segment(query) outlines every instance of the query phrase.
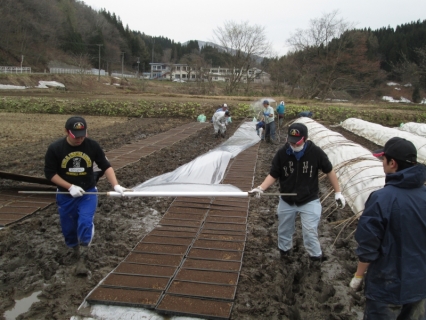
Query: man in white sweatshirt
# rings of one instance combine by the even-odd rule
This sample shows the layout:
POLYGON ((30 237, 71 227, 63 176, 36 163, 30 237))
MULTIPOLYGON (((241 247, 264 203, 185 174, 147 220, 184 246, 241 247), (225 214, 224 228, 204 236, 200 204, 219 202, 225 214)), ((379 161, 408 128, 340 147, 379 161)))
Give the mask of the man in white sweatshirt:
POLYGON ((225 137, 226 127, 227 122, 230 115, 229 111, 218 111, 220 112, 216 112, 213 116, 213 124, 215 137, 218 138, 220 133, 221 137, 225 137))

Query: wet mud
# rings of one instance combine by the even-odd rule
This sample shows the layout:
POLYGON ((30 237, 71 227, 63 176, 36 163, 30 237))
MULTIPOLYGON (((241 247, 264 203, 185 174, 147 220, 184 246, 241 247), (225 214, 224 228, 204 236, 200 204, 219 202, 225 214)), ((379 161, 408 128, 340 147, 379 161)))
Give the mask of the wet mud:
MULTIPOLYGON (((99 205, 95 218, 95 234, 89 254, 88 266, 90 271, 88 277, 76 277, 73 273, 75 265, 71 251, 65 246, 61 232, 56 208, 54 204, 24 220, 0 231, 0 315, 14 306, 14 300, 40 290, 39 301, 33 304, 29 311, 21 315, 19 319, 68 319, 77 313, 77 309, 87 294, 114 268, 122 261, 129 252, 158 222, 169 206, 173 198, 100 198, 99 205)), ((285 261, 280 259, 277 244, 277 219, 276 214, 277 198, 263 198, 250 200, 247 243, 245 247, 244 258, 231 319, 360 319, 364 302, 363 294, 354 292, 347 286, 356 268, 355 244, 352 233, 357 225, 352 225, 345 230, 335 227, 335 222, 352 216, 350 209, 338 210, 324 214, 320 225, 320 239, 323 250, 328 259, 321 264, 315 265, 310 262, 302 242, 300 220, 297 220, 293 254, 285 261)), ((218 145, 223 140, 214 138, 211 128, 206 128, 196 135, 123 168, 116 172, 121 185, 131 187, 153 177, 173 170, 218 145)), ((172 119, 130 119, 123 124, 108 125, 108 137, 104 128, 94 129, 90 134, 107 151, 183 124, 186 120, 172 119)), ((45 150, 54 139, 49 136, 44 140, 30 144, 22 144, 0 149, 1 162, 0 170, 42 177, 45 150)), ((255 186, 261 183, 269 171, 271 160, 280 145, 262 143, 259 150, 254 182, 255 186)), ((20 184, 9 180, 0 180, 0 189, 6 189, 20 184)), ((324 196, 330 188, 325 178, 321 182, 321 191, 324 196)), ((98 185, 100 192, 112 189, 103 179, 98 185)), ((324 199, 323 210, 334 205, 332 199, 324 199)), ((354 141, 357 137, 341 130, 346 137, 354 141)), ((228 130, 231 135, 238 125, 235 121, 228 130)), ((271 192, 278 191, 277 185, 273 185, 271 192)), ((282 132, 282 141, 286 138, 282 132)))

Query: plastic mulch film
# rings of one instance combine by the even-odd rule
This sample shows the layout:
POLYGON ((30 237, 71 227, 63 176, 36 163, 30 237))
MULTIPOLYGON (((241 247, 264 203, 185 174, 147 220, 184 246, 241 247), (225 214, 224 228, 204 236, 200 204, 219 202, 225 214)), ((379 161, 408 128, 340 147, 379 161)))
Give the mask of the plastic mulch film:
POLYGON ((418 136, 418 135, 392 128, 385 127, 381 125, 377 124, 354 118, 350 118, 342 122, 342 127, 381 146, 384 146, 387 141, 393 137, 399 137, 404 138, 410 141, 414 144, 417 149, 417 160, 419 163, 426 164, 426 138, 418 136))
POLYGON ((347 203, 355 214, 361 214, 364 209, 364 205, 370 194, 372 192, 383 187, 385 183, 385 175, 383 171, 382 162, 372 155, 371 151, 345 138, 340 134, 330 130, 313 120, 308 118, 298 118, 295 122, 304 123, 308 128, 308 136, 316 145, 322 148, 329 158, 337 175, 341 190, 345 198, 347 203))
POLYGON ((422 123, 418 123, 410 122, 409 123, 401 124, 401 126, 397 129, 404 131, 420 136, 426 138, 426 124, 422 123))
POLYGON ((242 124, 232 137, 215 149, 198 157, 192 161, 180 167, 173 171, 153 178, 143 183, 132 188, 134 191, 169 191, 198 192, 202 191, 209 192, 240 192, 241 190, 235 186, 220 184, 223 179, 227 167, 230 160, 241 152, 261 141, 256 132, 254 122, 247 122, 242 124))

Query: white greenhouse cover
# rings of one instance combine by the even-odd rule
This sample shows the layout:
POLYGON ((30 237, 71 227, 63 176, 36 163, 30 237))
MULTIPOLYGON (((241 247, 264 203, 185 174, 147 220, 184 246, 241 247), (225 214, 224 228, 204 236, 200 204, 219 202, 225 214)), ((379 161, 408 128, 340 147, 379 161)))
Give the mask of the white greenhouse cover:
POLYGON ((223 180, 224 174, 230 160, 246 149, 258 143, 260 139, 257 135, 252 122, 244 122, 237 130, 232 137, 213 150, 198 157, 192 161, 182 166, 171 172, 150 179, 132 189, 136 191, 173 191, 198 192, 206 191, 207 192, 241 192, 240 188, 230 185, 224 185, 219 183, 223 180))
POLYGON ((342 127, 381 146, 384 146, 387 141, 393 137, 399 137, 404 138, 410 141, 414 144, 417 149, 417 160, 419 163, 426 164, 426 138, 404 131, 397 129, 385 127, 381 125, 377 124, 354 118, 350 118, 342 122, 342 127))
POLYGON ((364 209, 364 205, 371 192, 383 187, 385 183, 385 175, 383 171, 382 162, 372 155, 371 151, 345 138, 339 133, 330 130, 310 118, 303 117, 296 120, 295 122, 302 123, 306 125, 308 129, 308 138, 313 141, 316 145, 322 148, 329 158, 337 175, 340 187, 348 205, 355 214, 361 214, 364 209))
POLYGON ((422 123, 409 122, 409 123, 402 124, 399 128, 399 130, 405 131, 422 137, 426 138, 426 124, 422 123))

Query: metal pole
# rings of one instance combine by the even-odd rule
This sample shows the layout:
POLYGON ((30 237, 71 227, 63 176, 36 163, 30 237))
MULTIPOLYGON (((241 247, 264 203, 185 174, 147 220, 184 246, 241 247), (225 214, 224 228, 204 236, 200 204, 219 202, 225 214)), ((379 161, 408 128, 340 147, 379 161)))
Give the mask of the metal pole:
POLYGON ((122 78, 124 78, 124 70, 123 72, 124 68, 124 56, 125 52, 122 52, 122 78))
MULTIPOLYGON (((149 191, 128 191, 124 192, 124 195, 114 191, 109 192, 86 192, 83 194, 91 194, 104 195, 112 197, 123 197, 121 196, 130 197, 247 197, 251 195, 249 192, 183 192, 179 191, 173 192, 149 191)), ((18 193, 23 194, 69 194, 69 192, 43 191, 18 191, 18 193)), ((264 193, 260 195, 267 196, 296 196, 296 193, 264 193)))
POLYGON ((101 55, 100 50, 101 46, 104 46, 101 44, 97 44, 99 48, 99 57, 98 61, 99 59, 98 70, 98 82, 100 82, 100 76, 101 60, 101 55))

